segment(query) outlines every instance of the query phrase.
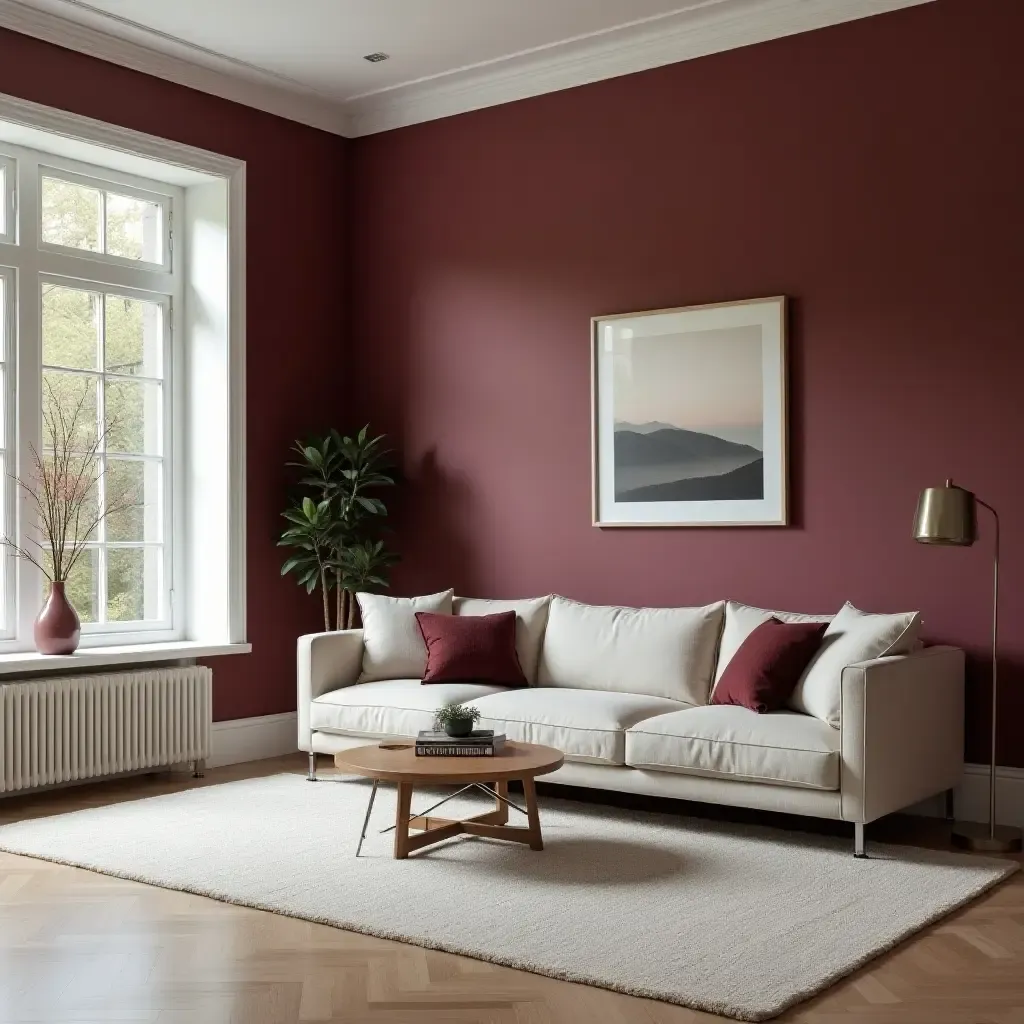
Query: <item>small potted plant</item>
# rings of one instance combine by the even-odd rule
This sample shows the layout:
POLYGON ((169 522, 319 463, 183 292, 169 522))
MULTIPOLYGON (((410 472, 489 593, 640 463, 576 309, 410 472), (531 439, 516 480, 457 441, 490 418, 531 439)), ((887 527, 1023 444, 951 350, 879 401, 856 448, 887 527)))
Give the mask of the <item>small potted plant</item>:
POLYGON ((480 720, 481 714, 477 708, 460 704, 456 702, 450 702, 439 708, 435 716, 437 725, 449 736, 455 738, 467 737, 471 734, 475 725, 480 720))

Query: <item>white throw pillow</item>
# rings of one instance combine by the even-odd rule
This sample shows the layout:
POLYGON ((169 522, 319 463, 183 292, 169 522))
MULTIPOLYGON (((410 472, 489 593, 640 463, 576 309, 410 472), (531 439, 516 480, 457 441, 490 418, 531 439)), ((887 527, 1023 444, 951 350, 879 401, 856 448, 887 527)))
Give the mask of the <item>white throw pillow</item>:
POLYGON ((920 613, 876 614, 864 613, 847 602, 826 629, 820 650, 803 674, 789 701, 790 707, 828 722, 835 729, 841 725, 841 686, 843 669, 847 666, 886 656, 911 653, 916 647, 921 627, 920 613))
POLYGON ((787 623, 812 623, 831 622, 834 616, 797 613, 765 609, 730 601, 726 605, 724 626, 721 639, 715 676, 715 685, 720 680, 724 670, 747 638, 758 626, 772 618, 787 623))
POLYGON ((357 593, 363 628, 364 645, 362 671, 359 682, 366 682, 389 679, 423 678, 427 662, 427 653, 424 641, 415 618, 416 611, 451 615, 453 591, 449 590, 441 593, 413 598, 399 598, 367 593, 357 593))
POLYGON ((550 595, 534 599, 502 600, 478 599, 455 597, 453 603, 454 615, 485 616, 511 611, 516 614, 516 650, 521 667, 529 685, 535 685, 537 680, 537 669, 551 600, 550 595))
POLYGON ((634 608, 587 605, 556 596, 551 602, 538 673, 538 685, 635 693, 674 699, 692 704, 706 704, 714 669, 715 655, 724 612, 724 602, 697 608, 634 608))

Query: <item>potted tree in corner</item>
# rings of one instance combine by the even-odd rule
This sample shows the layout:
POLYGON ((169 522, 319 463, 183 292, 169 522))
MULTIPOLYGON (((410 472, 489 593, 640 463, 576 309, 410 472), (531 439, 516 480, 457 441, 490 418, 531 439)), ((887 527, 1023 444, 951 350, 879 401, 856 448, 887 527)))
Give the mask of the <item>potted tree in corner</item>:
POLYGON ((332 630, 330 590, 335 590, 334 629, 354 628, 357 591, 387 586, 387 570, 398 558, 386 549, 380 535, 387 506, 371 492, 394 485, 383 435, 371 437, 366 425, 353 437, 343 436, 333 428, 325 437, 296 442, 292 448, 299 460, 288 463, 302 471, 297 494, 282 515, 289 524, 280 537, 279 546, 294 549, 281 568, 282 575, 292 573, 309 594, 321 588, 325 630, 332 630))

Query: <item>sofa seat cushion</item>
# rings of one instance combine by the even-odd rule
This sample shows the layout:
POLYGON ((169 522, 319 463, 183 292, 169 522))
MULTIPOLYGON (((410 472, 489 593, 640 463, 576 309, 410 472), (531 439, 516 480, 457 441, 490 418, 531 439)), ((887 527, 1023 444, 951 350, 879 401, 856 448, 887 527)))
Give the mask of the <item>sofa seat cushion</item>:
POLYGON ((536 687, 527 689, 500 692, 473 702, 483 715, 479 727, 506 733, 508 739, 543 744, 561 750, 569 760, 622 766, 625 762, 625 729, 651 717, 679 711, 690 705, 666 698, 638 694, 577 689, 536 687))
POLYGON ((310 702, 310 723, 313 730, 367 738, 392 737, 415 737, 419 731, 433 728, 434 714, 442 705, 451 701, 476 703, 478 699, 501 691, 502 687, 469 683, 441 683, 424 686, 419 679, 394 679, 357 684, 328 692, 310 702))
POLYGON ((741 707, 725 705, 692 708, 638 723, 626 732, 626 763, 632 767, 832 791, 840 789, 840 733, 818 718, 789 711, 760 715, 741 707))

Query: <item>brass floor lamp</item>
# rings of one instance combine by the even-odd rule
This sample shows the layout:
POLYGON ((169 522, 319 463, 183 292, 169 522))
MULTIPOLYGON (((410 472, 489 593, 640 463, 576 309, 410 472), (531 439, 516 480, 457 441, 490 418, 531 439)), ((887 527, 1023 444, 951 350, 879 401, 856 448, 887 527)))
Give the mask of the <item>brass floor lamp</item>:
POLYGON ((976 506, 981 505, 993 514, 995 525, 992 634, 991 753, 989 808, 989 820, 987 824, 955 821, 952 832, 953 845, 970 850, 990 852, 1016 852, 1022 849, 1022 831, 1016 827, 997 825, 996 818, 997 714, 998 708, 998 620, 999 518, 994 508, 975 496, 972 492, 954 485, 951 479, 942 487, 925 488, 920 495, 914 526, 914 537, 919 543, 949 546, 971 546, 978 539, 976 506))

